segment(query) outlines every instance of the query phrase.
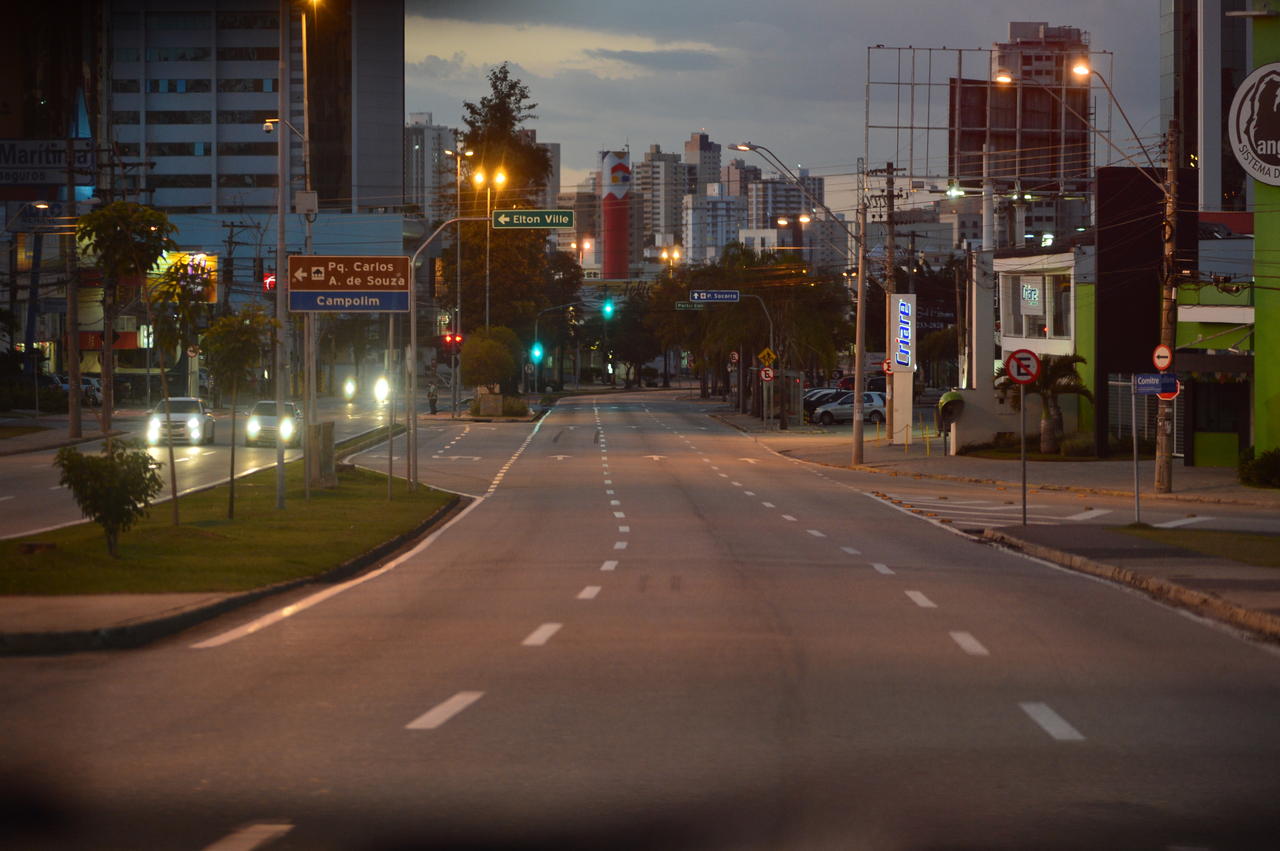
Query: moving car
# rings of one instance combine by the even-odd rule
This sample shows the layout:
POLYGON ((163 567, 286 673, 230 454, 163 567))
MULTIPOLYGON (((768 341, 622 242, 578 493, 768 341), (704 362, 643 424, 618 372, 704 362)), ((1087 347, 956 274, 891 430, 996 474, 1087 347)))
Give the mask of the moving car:
POLYGON ((245 432, 245 446, 251 446, 266 442, 275 445, 278 436, 288 445, 300 446, 302 435, 302 413, 300 408, 290 401, 282 403, 283 417, 277 417, 276 401, 263 400, 256 403, 250 410, 245 432))
MULTIPOLYGON (((851 421, 853 416, 853 394, 847 391, 839 399, 816 408, 814 419, 823 425, 830 425, 840 422, 851 421)), ((863 396, 863 420, 874 423, 882 423, 886 420, 884 394, 864 391, 863 396)))
POLYGON ((149 445, 158 445, 166 442, 166 438, 191 445, 213 443, 215 434, 215 421, 209 409, 201 399, 194 397, 169 397, 167 409, 164 401, 158 403, 147 418, 146 440, 149 445))

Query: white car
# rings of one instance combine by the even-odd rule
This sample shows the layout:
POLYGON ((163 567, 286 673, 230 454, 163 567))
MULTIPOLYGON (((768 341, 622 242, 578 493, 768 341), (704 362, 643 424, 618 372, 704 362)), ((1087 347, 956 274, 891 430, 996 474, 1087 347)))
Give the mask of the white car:
POLYGON ((215 421, 211 413, 202 400, 195 397, 170 397, 167 404, 163 400, 150 412, 147 423, 146 436, 147 443, 154 446, 165 443, 167 438, 191 445, 213 443, 215 435, 215 421))
MULTIPOLYGON (((851 421, 853 416, 853 394, 849 391, 836 401, 817 408, 813 419, 823 425, 830 425, 840 422, 851 421)), ((886 420, 884 394, 868 391, 863 393, 863 415, 865 422, 882 423, 886 420)))
POLYGON ((275 401, 258 401, 250 410, 245 432, 245 446, 252 446, 265 441, 274 445, 279 437, 287 445, 300 445, 302 437, 302 411, 292 402, 282 402, 284 416, 278 419, 275 401))

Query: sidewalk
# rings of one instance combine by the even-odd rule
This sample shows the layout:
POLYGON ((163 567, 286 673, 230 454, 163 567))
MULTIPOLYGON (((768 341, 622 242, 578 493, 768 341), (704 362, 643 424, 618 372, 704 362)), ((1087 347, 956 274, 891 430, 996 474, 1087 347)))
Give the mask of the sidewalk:
MULTIPOLYGON (((1280 568, 1259 567, 1158 543, 1102 526, 1036 525, 984 530, 984 538, 1060 565, 1134 587, 1154 597, 1274 639, 1280 638, 1280 568)), ((874 439, 873 429, 864 438, 863 464, 854 469, 889 476, 959 481, 1011 488, 1021 488, 1020 462, 965 456, 945 456, 941 440, 918 441, 906 449, 874 439)), ((1149 490, 1154 479, 1153 461, 1139 462, 1140 497, 1144 504, 1176 502, 1255 506, 1280 513, 1280 489, 1251 488, 1238 482, 1234 468, 1187 468, 1174 459, 1172 494, 1157 494, 1149 490)), ((710 413, 782 455, 827 466, 851 467, 852 437, 849 430, 805 425, 782 431, 765 431, 761 420, 721 406, 710 413)), ((1131 460, 1028 462, 1028 488, 1133 497, 1133 464, 1131 460)))

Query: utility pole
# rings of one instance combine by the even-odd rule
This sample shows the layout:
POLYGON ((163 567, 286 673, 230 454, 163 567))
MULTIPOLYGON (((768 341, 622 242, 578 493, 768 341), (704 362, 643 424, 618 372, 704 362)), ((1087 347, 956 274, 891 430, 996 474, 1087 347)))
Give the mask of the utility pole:
POLYGON ((851 465, 861 465, 864 459, 863 396, 865 385, 865 355, 867 253, 866 248, 867 220, 867 207, 864 195, 858 207, 858 225, 856 297, 854 382, 851 465))
POLYGON ((72 218, 73 232, 64 238, 64 255, 66 262, 67 279, 65 288, 66 302, 65 324, 68 385, 68 438, 80 438, 82 434, 82 394, 80 360, 78 300, 79 296, 79 276, 74 228, 76 217, 75 183, 73 165, 75 159, 74 140, 68 136, 66 143, 66 190, 67 206, 72 218))
MULTIPOLYGON (((896 266, 896 257, 894 211, 894 179, 895 171, 892 160, 886 163, 886 219, 884 287, 886 300, 885 319, 885 358, 889 358, 895 333, 895 319, 892 307, 896 288, 895 274, 896 266)), ((886 377, 886 430, 889 443, 893 443, 895 422, 894 413, 894 392, 895 376, 889 373, 886 377)))
MULTIPOLYGON (((1163 261, 1160 279, 1161 293, 1161 310, 1160 343, 1173 352, 1176 341, 1177 283, 1178 271, 1176 267, 1177 228, 1178 170, 1180 158, 1178 142, 1178 121, 1172 118, 1169 123, 1167 141, 1167 171, 1164 189, 1165 199, 1163 230, 1163 261)), ((1174 407, 1174 400, 1158 400, 1155 464, 1155 492, 1168 493, 1172 488, 1172 466, 1174 407)))

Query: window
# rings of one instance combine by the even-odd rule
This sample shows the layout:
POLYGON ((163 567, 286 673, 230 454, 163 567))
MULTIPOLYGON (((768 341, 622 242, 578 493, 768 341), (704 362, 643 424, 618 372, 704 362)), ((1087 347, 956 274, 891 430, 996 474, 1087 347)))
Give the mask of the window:
POLYGON ((147 25, 149 29, 160 30, 192 30, 207 29, 211 23, 210 13, 204 12, 152 12, 147 14, 147 25))
POLYGON ((148 62, 177 61, 204 61, 209 59, 212 51, 207 47, 152 47, 147 49, 146 56, 148 62))
POLYGON ((266 188, 275 187, 277 183, 277 176, 273 174, 223 174, 218 176, 218 187, 223 188, 266 188))
POLYGON ((148 81, 148 93, 206 93, 211 91, 211 81, 207 79, 153 79, 148 81))
POLYGON ((117 47, 112 50, 112 61, 121 63, 128 62, 137 62, 141 61, 141 52, 140 48, 134 47, 117 47))
POLYGON ((135 125, 140 123, 140 113, 136 110, 117 111, 112 113, 111 121, 113 125, 135 125))
POLYGON ((140 90, 140 81, 136 79, 116 79, 112 81, 112 93, 138 93, 140 90))
POLYGON ((211 124, 211 113, 207 110, 153 110, 148 112, 149 122, 155 124, 211 124))
POLYGON ((218 110, 218 124, 253 124, 262 125, 266 120, 277 116, 277 110, 218 110))
POLYGON ((218 92, 276 92, 276 78, 229 78, 218 80, 218 92))
POLYGON ((217 51, 217 60, 222 61, 276 61, 279 57, 278 47, 270 46, 261 46, 259 47, 219 47, 217 51))
POLYGON ((222 156, 276 156, 277 152, 276 141, 268 142, 221 142, 218 147, 218 153, 222 156))
POLYGON ((211 176, 207 174, 176 174, 172 175, 151 175, 148 179, 148 186, 155 189, 172 188, 209 188, 211 184, 211 176))
POLYGON ((163 142, 161 143, 152 143, 149 147, 149 154, 156 156, 209 156, 211 144, 207 142, 163 142))
POLYGON ((253 13, 219 12, 218 17, 218 27, 222 29, 264 29, 273 30, 277 28, 278 22, 278 16, 270 13, 253 13))

